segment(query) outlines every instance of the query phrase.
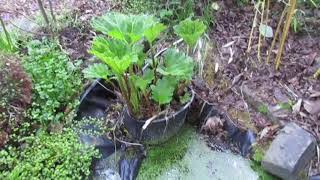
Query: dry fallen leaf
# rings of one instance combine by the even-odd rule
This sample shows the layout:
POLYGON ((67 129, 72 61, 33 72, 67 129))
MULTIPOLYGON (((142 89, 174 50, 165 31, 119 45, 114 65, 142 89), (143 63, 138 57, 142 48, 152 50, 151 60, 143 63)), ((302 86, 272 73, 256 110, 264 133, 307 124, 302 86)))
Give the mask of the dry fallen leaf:
POLYGON ((294 114, 298 114, 296 113, 300 112, 301 107, 302 103, 302 99, 299 99, 296 104, 293 105, 292 109, 294 114))
POLYGON ((312 115, 316 115, 320 113, 320 100, 313 101, 309 100, 305 100, 303 104, 303 106, 307 112, 311 114, 312 115))
POLYGON ((206 122, 202 127, 201 129, 206 130, 204 131, 210 132, 214 134, 215 134, 220 130, 223 128, 224 121, 219 117, 216 116, 208 118, 206 122))

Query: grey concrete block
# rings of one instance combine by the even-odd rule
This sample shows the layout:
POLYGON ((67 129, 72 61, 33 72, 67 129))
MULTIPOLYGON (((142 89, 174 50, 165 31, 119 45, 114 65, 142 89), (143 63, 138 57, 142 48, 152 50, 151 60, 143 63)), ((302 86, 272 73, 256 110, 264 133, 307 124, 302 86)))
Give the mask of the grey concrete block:
POLYGON ((269 147, 262 162, 262 167, 267 171, 281 178, 290 180, 299 179, 299 176, 307 166, 315 155, 315 145, 316 139, 309 133, 294 123, 289 123, 281 130, 269 147))

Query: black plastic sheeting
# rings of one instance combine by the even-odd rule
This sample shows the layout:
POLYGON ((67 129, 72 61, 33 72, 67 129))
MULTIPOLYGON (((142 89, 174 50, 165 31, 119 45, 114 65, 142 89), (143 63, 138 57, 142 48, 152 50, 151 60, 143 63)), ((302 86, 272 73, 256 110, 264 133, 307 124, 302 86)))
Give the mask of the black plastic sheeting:
MULTIPOLYGON (((143 147, 128 147, 124 144, 119 143, 115 143, 106 137, 102 136, 96 136, 85 134, 80 134, 80 141, 85 144, 94 146, 99 150, 101 154, 101 158, 97 159, 93 162, 92 173, 91 179, 113 179, 132 180, 136 178, 144 156, 143 147), (115 153, 119 157, 118 162, 111 162, 114 164, 110 164, 111 159, 109 157, 115 153), (107 166, 108 162, 109 164, 111 166, 107 166)), ((111 87, 102 80, 96 80, 90 87, 89 86, 80 98, 80 103, 75 120, 80 121, 84 118, 102 118, 106 117, 106 110, 110 104, 116 102, 117 96, 110 90, 106 90, 111 87)), ((98 127, 91 125, 85 125, 84 123, 82 129, 90 130, 99 131, 98 127)))
POLYGON ((207 102, 199 97, 197 97, 197 102, 198 100, 196 107, 201 107, 196 110, 197 115, 191 117, 195 118, 196 117, 198 122, 199 120, 201 125, 202 124, 206 124, 205 123, 210 117, 214 117, 215 116, 223 118, 225 120, 223 125, 223 129, 228 133, 228 137, 232 140, 233 143, 237 145, 240 150, 241 155, 245 157, 251 152, 252 144, 256 142, 256 137, 255 133, 251 130, 250 129, 246 130, 240 129, 242 128, 237 127, 226 113, 218 109, 217 106, 211 103, 207 102))
MULTIPOLYGON (((100 151, 102 155, 100 159, 96 159, 93 164, 91 179, 111 179, 134 180, 137 176, 142 162, 145 156, 144 147, 140 146, 136 146, 128 147, 124 144, 119 143, 115 143, 103 136, 94 136, 85 134, 81 134, 80 137, 81 142, 86 144, 93 145, 100 151), (109 158, 117 153, 117 158, 109 158)), ((115 102, 117 98, 108 84, 105 84, 104 81, 98 79, 89 87, 86 90, 81 97, 79 106, 75 120, 80 121, 85 117, 98 118, 106 117, 106 110, 109 105, 115 102)), ((238 128, 226 114, 220 111, 212 104, 202 101, 201 105, 202 105, 198 112, 197 121, 203 124, 209 117, 216 116, 223 116, 226 120, 224 124, 224 128, 228 133, 230 138, 239 146, 242 156, 247 156, 250 152, 251 146, 255 141, 255 134, 250 130, 244 131, 238 128)), ((90 125, 85 126, 82 128, 97 130, 97 127, 90 125)))

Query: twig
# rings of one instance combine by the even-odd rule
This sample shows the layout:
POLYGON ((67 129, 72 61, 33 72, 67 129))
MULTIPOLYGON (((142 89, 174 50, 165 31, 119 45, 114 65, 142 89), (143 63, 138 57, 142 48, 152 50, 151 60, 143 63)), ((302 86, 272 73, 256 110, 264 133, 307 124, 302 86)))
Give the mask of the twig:
POLYGON ((115 135, 115 139, 118 141, 127 145, 140 146, 144 146, 142 144, 138 143, 133 143, 125 141, 118 139, 115 135))
POLYGON ((167 113, 168 109, 164 111, 162 111, 156 115, 152 116, 152 117, 145 121, 144 125, 142 126, 142 130, 144 130, 148 127, 151 122, 161 115, 167 113))
POLYGON ((50 11, 51 15, 52 18, 54 23, 58 22, 56 21, 56 17, 55 17, 53 9, 52 0, 48 0, 49 2, 50 11))
POLYGON ((46 13, 43 5, 42 0, 37 0, 37 2, 43 17, 49 29, 50 26, 50 23, 48 17, 46 13))

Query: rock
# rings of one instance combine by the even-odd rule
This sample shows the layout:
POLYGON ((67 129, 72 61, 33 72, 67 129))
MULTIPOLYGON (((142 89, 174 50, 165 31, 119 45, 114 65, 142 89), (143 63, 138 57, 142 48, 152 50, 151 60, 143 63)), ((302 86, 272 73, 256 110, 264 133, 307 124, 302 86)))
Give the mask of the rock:
POLYGON ((315 155, 315 143, 316 141, 314 137, 306 131, 294 123, 289 123, 284 127, 276 137, 268 149, 262 162, 262 167, 270 173, 275 175, 284 179, 288 179, 292 180, 297 179, 303 175, 304 170, 315 155))

